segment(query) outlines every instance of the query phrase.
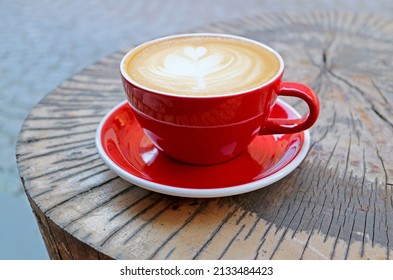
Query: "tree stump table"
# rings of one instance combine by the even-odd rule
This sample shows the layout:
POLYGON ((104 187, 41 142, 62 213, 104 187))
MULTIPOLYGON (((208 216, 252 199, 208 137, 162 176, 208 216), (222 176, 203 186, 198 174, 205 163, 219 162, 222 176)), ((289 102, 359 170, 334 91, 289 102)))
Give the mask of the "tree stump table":
MULTIPOLYGON (((283 179, 267 187, 245 194, 221 198, 199 199, 174 197, 152 192, 131 184, 119 177, 106 166, 97 153, 94 140, 98 123, 109 110, 125 99, 118 70, 119 61, 125 52, 120 51, 102 59, 64 82, 35 106, 25 121, 18 140, 16 153, 20 176, 51 259, 393 259, 393 78, 393 21, 372 15, 365 15, 342 12, 315 12, 306 14, 271 14, 225 22, 192 31, 228 33, 248 37, 269 44, 280 52, 287 64, 284 80, 301 82, 310 85, 320 97, 321 109, 319 120, 311 130, 311 144, 309 152, 300 166, 283 179)), ((305 112, 302 104, 288 100, 299 112, 305 112)))

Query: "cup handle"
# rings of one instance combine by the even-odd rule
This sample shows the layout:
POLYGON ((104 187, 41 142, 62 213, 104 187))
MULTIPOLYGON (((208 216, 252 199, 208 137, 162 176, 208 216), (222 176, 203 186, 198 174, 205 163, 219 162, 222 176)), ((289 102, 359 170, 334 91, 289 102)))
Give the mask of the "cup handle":
POLYGON ((282 81, 279 92, 276 94, 279 95, 299 98, 303 100, 307 103, 309 110, 308 114, 300 118, 295 119, 273 118, 268 118, 268 119, 264 127, 260 130, 259 135, 274 134, 286 134, 297 133, 305 130, 311 127, 316 121, 318 117, 319 113, 319 100, 317 96, 312 89, 302 84, 293 82, 283 82, 282 81))

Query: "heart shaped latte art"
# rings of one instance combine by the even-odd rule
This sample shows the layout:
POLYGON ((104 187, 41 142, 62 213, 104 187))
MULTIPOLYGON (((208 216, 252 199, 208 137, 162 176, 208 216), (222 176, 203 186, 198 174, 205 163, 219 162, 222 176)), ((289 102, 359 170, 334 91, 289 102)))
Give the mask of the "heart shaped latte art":
POLYGON ((208 53, 206 47, 198 47, 186 46, 182 53, 171 53, 163 59, 163 67, 158 67, 152 70, 158 75, 175 78, 188 77, 195 80, 194 90, 202 90, 206 88, 206 80, 210 74, 217 73, 224 70, 230 63, 231 61, 224 62, 224 59, 220 53, 216 52, 212 52, 208 53))

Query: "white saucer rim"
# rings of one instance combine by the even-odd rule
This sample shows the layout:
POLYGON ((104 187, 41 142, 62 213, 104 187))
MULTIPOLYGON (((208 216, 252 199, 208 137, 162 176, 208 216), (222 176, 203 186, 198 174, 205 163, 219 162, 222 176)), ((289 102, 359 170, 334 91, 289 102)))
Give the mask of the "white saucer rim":
MULTIPOLYGON (((101 142, 101 135, 103 126, 111 115, 129 101, 125 100, 118 104, 105 115, 100 122, 97 128, 95 138, 96 147, 99 154, 107 166, 118 175, 125 180, 133 184, 148 190, 168 195, 193 198, 210 198, 230 196, 241 194, 257 190, 270 185, 280 180, 294 171, 300 164, 306 156, 310 147, 310 135, 309 130, 303 131, 304 135, 304 139, 302 147, 298 153, 292 161, 281 169, 274 172, 274 173, 259 180, 244 184, 221 188, 207 189, 200 189, 184 188, 161 184, 149 181, 129 173, 117 165, 106 153, 101 142)), ((283 100, 277 99, 277 102, 293 112, 297 117, 301 117, 299 113, 290 105, 283 100)))

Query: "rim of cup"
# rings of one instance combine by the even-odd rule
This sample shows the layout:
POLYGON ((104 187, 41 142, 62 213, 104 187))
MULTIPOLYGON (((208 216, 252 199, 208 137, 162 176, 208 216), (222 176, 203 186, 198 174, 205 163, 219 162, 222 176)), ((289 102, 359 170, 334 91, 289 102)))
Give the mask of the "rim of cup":
POLYGON ((250 92, 252 92, 269 84, 274 82, 278 78, 281 76, 284 70, 284 61, 279 53, 275 50, 269 46, 265 44, 258 41, 243 37, 229 34, 215 33, 185 33, 183 34, 173 35, 162 37, 148 41, 137 46, 128 51, 123 57, 120 63, 120 71, 122 76, 130 83, 146 91, 168 96, 180 97, 183 98, 215 98, 239 95, 250 92), (149 45, 154 44, 158 42, 167 40, 175 38, 192 37, 198 37, 200 36, 213 37, 217 37, 230 38, 247 42, 257 45, 269 51, 275 55, 278 60, 280 64, 279 70, 277 72, 272 78, 262 84, 252 88, 246 90, 220 94, 208 95, 183 95, 175 94, 163 91, 155 90, 151 88, 144 86, 132 79, 125 69, 126 62, 130 55, 143 48, 149 45))

